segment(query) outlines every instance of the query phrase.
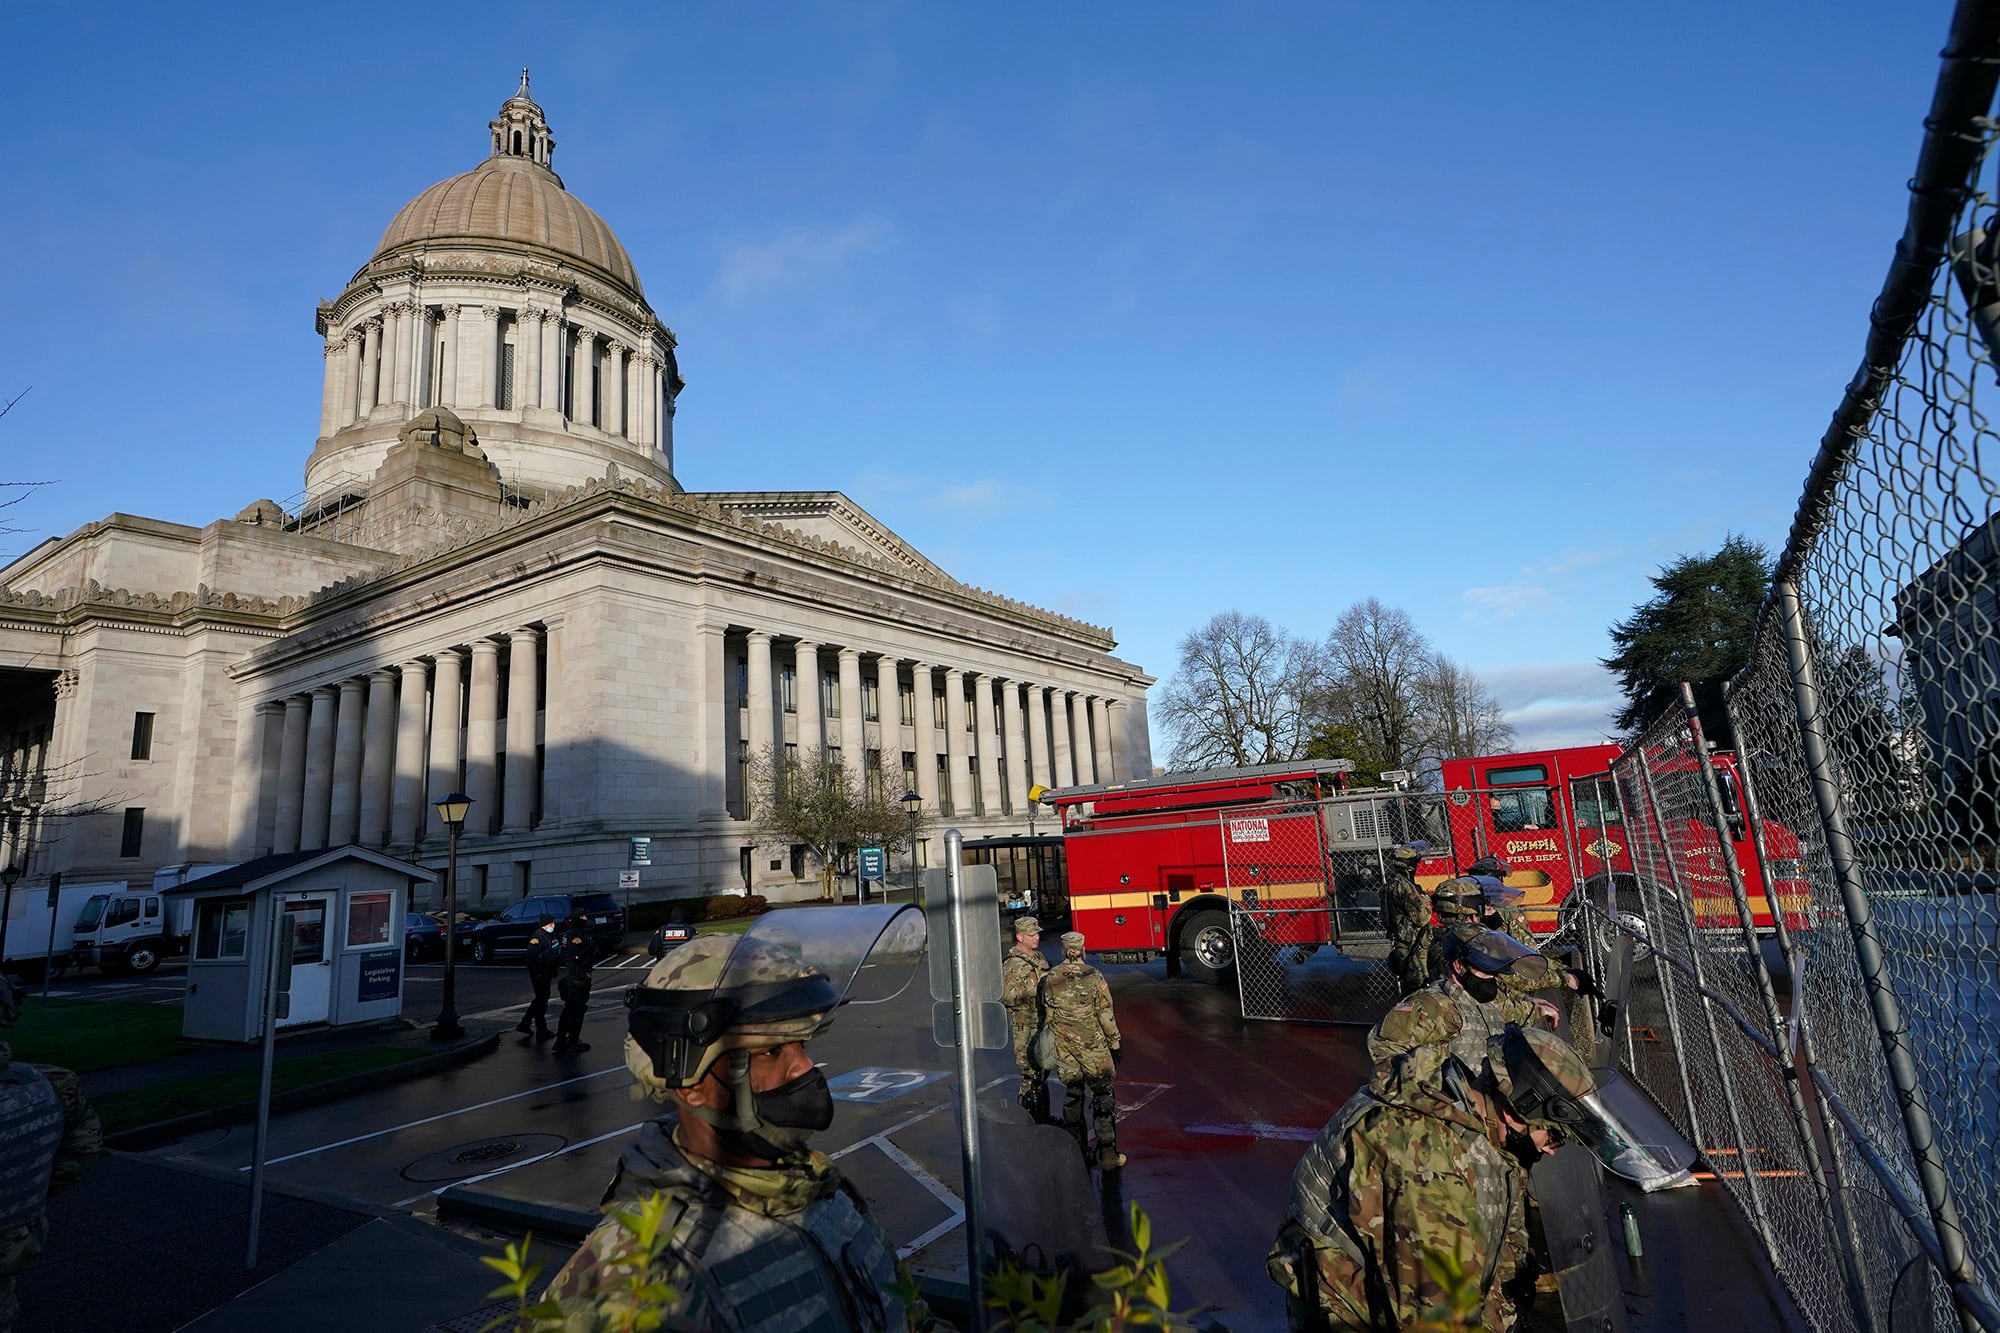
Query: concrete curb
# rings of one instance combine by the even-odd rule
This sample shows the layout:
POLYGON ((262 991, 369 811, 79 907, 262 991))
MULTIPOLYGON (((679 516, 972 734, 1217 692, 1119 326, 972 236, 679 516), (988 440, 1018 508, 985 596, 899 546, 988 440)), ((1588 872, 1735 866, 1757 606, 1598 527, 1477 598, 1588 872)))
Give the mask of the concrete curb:
MULTIPOLYGON (((286 1112, 340 1099, 424 1076, 494 1052, 500 1041, 498 1030, 459 1040, 428 1054, 377 1069, 363 1071, 271 1095, 271 1111, 286 1112)), ((129 1151, 144 1151, 197 1130, 244 1122, 255 1118, 256 1106, 254 1099, 124 1130, 106 1138, 107 1147, 129 1151)))

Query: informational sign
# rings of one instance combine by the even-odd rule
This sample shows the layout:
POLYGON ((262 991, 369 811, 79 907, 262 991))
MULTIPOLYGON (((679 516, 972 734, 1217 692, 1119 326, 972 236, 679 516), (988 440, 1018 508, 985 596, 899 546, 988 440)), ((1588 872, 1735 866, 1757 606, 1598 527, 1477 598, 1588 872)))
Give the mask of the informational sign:
POLYGON ((619 885, 622 890, 633 890, 638 888, 640 884, 640 872, 636 869, 628 869, 620 872, 619 879, 619 885))
POLYGON ((1269 822, 1267 818, 1229 819, 1228 824, 1229 840, 1237 843, 1270 842, 1269 822))
POLYGON ((630 840, 629 864, 633 866, 650 866, 652 862, 651 856, 652 840, 649 836, 632 836, 630 840))
POLYGON ((394 999, 399 991, 401 956, 395 949, 368 953, 362 957, 358 971, 356 1001, 361 1003, 394 999))
POLYGON ((884 849, 879 847, 862 847, 858 853, 859 873, 861 878, 879 881, 885 879, 886 867, 886 858, 884 849))
POLYGON ((827 1081, 829 1090, 834 1100, 870 1104, 878 1104, 894 1100, 928 1084, 948 1077, 944 1070, 927 1071, 876 1067, 863 1067, 837 1076, 827 1081))

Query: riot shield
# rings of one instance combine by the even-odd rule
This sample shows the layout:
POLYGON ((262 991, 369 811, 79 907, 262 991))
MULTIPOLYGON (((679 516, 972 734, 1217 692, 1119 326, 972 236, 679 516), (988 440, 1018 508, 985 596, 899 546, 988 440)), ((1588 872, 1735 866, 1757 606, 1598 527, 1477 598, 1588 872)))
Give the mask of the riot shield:
MULTIPOLYGON (((826 975, 840 995, 842 1004, 877 1004, 893 999, 909 986, 923 960, 927 931, 922 911, 912 904, 870 903, 807 908, 776 909, 761 916, 741 935, 744 941, 757 940, 783 947, 826 975)), ((744 982, 743 965, 754 953, 739 946, 732 955, 718 990, 744 982)))
POLYGON ((1627 1328, 1622 1287, 1608 1234, 1599 1163, 1589 1150, 1573 1142, 1540 1159, 1530 1171, 1530 1189, 1539 1209, 1541 1228, 1556 1282, 1564 1327, 1579 1333, 1622 1333, 1627 1328))
POLYGON ((1691 1169, 1697 1156, 1694 1149, 1654 1105, 1615 1070, 1592 1070, 1599 1091, 1581 1100, 1590 1117, 1574 1127, 1608 1169, 1649 1192, 1695 1184, 1691 1169))

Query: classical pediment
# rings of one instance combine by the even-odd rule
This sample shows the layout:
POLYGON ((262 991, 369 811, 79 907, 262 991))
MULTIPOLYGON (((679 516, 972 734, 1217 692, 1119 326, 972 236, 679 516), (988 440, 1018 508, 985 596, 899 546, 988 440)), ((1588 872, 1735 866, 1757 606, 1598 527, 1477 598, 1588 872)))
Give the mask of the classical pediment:
POLYGON ((722 509, 841 544, 952 583, 958 582, 842 493, 835 491, 805 492, 701 492, 696 498, 722 509))

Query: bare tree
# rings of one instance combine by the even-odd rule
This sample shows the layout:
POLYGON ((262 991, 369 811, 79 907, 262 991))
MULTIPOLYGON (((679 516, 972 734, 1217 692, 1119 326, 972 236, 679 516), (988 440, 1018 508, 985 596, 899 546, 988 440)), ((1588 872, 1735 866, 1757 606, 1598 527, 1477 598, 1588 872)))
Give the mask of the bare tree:
POLYGON ((846 766, 824 752, 794 756, 775 745, 752 759, 750 817, 756 842, 804 846, 819 865, 823 899, 833 899, 838 875, 851 869, 856 851, 862 846, 905 847, 926 828, 927 820, 919 815, 913 835, 911 820, 898 801, 890 800, 882 783, 872 783, 859 792, 846 766))
POLYGON ((1405 611, 1370 597, 1352 604, 1340 617, 1326 640, 1325 655, 1329 676, 1319 710, 1325 727, 1332 733, 1343 735, 1365 752, 1356 762, 1363 773, 1379 761, 1380 768, 1415 768, 1431 744, 1429 721, 1419 703, 1419 686, 1432 664, 1431 646, 1405 611))
POLYGON ((1425 719, 1429 742, 1421 763, 1435 767, 1442 759, 1504 752, 1515 744, 1515 733, 1497 699, 1477 675, 1438 652, 1434 654, 1416 684, 1417 707, 1425 719))
POLYGON ((1304 756, 1311 729, 1308 707, 1321 694, 1325 667, 1316 645, 1295 638, 1262 617, 1233 610, 1220 613, 1181 640, 1178 669, 1163 690, 1155 715, 1174 737, 1168 761, 1172 769, 1251 765, 1289 761, 1304 756))
MULTIPOLYGON (((0 481, 0 491, 11 491, 16 492, 0 500, 0 512, 8 509, 25 499, 34 490, 50 483, 42 481, 0 481)), ((29 391, 24 389, 0 406, 0 419, 4 419, 29 391)), ((15 535, 25 530, 0 519, 0 536, 15 535)))

